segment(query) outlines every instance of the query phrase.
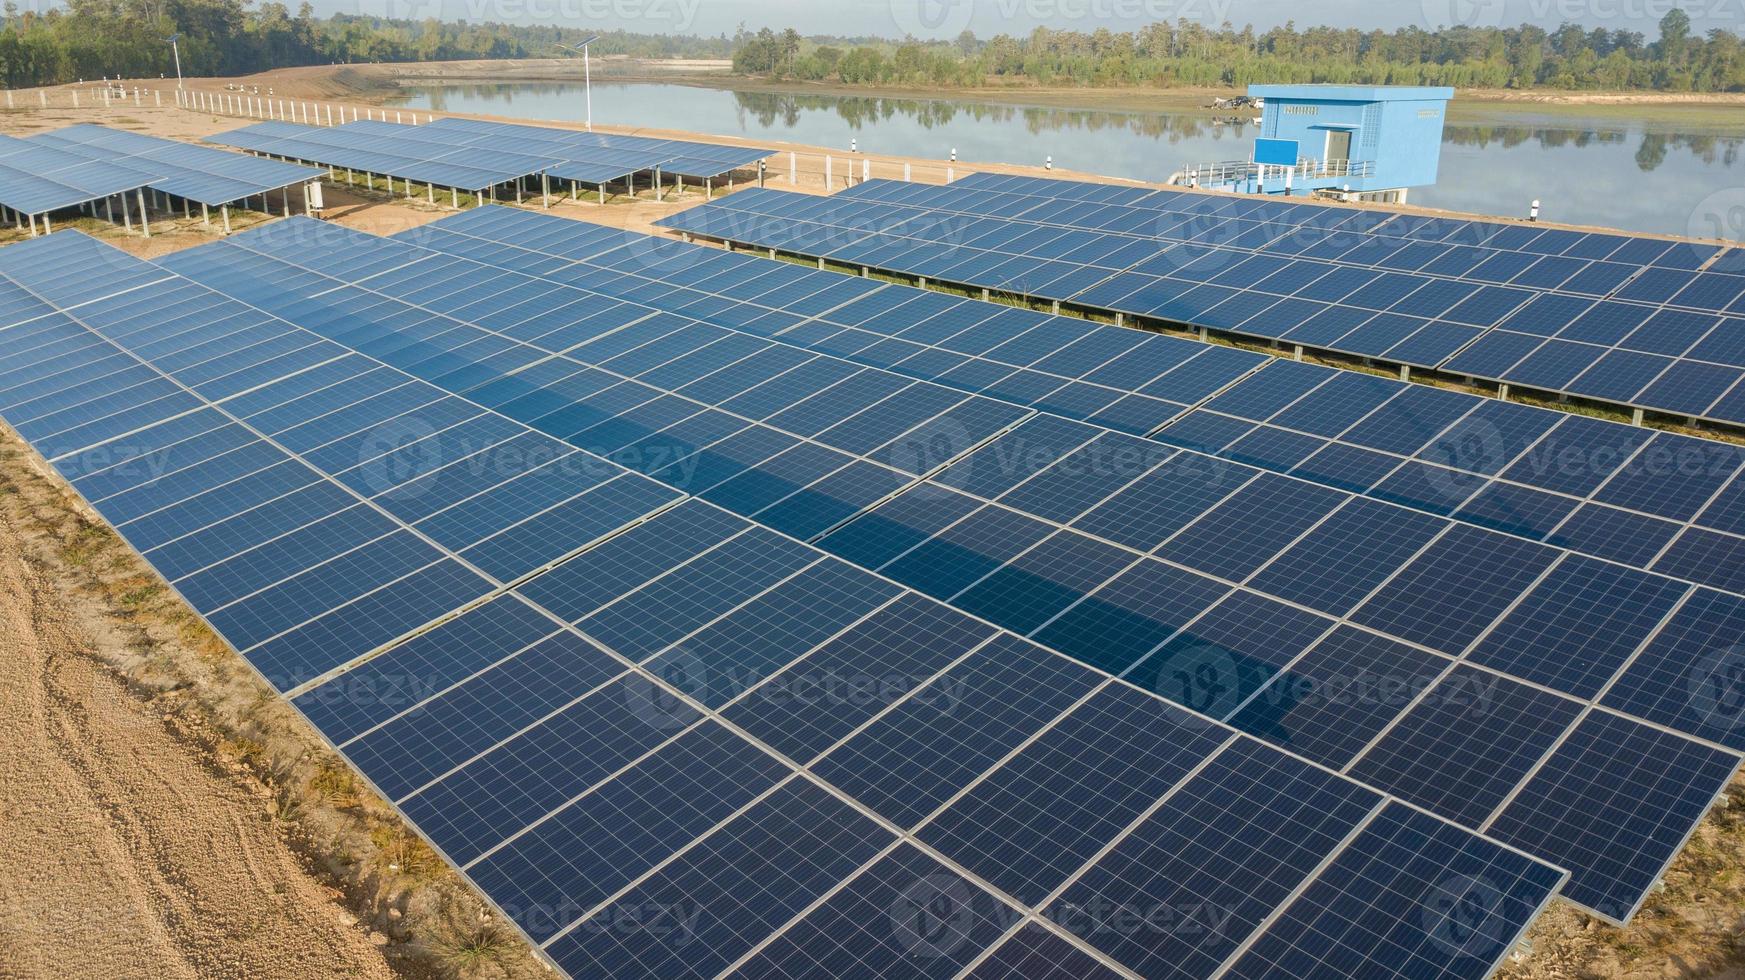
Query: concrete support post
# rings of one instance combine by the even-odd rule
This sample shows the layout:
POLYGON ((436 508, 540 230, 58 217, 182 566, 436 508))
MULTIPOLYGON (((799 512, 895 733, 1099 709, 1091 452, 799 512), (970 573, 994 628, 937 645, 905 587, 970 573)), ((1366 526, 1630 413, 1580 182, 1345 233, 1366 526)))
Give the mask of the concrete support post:
POLYGON ((201 207, 202 213, 202 222, 204 227, 209 228, 211 227, 209 208, 207 204, 202 203, 201 207))
POLYGON ((1497 397, 1502 400, 1508 400, 1510 393, 1510 387, 1507 383, 1499 384, 1497 397))
POLYGON ((1637 408, 1632 411, 1632 424, 1639 426, 1643 425, 1644 421, 1644 409, 1637 408))
POLYGON ((229 210, 228 205, 221 205, 221 212, 223 232, 227 237, 231 232, 231 225, 229 217, 229 210))
POLYGON ((1403 382, 1410 381, 1410 374, 1411 368, 1407 365, 1401 365, 1399 369, 1399 379, 1403 382))
POLYGON ((138 202, 141 210, 141 225, 143 237, 150 238, 149 218, 147 202, 144 189, 142 188, 137 191, 138 202))
POLYGON ((1302 345, 1294 345, 1293 350, 1293 359, 1297 361, 1302 361, 1304 352, 1302 345))

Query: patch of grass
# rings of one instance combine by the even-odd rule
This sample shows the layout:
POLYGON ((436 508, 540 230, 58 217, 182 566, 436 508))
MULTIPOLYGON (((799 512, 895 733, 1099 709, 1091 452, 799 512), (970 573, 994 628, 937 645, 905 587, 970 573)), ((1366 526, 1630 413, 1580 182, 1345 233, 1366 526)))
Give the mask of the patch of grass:
POLYGON ((163 592, 163 587, 158 584, 146 584, 123 591, 117 599, 118 604, 128 611, 138 611, 159 598, 163 592))
POLYGON ((450 975, 463 978, 478 976, 486 968, 498 965, 505 956, 520 944, 508 929, 494 923, 487 922, 476 925, 450 927, 430 942, 429 946, 434 959, 450 975))
POLYGON ((443 872, 444 866, 433 850, 420 838, 408 832, 400 824, 379 824, 370 831, 370 840, 376 847, 375 862, 387 872, 417 879, 433 879, 443 872))

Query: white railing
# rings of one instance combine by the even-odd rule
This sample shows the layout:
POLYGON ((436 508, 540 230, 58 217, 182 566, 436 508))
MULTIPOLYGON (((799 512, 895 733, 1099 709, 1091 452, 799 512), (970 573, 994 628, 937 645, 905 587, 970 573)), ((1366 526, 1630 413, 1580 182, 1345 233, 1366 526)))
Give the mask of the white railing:
POLYGON ((1268 181, 1283 180, 1288 172, 1293 181, 1369 177, 1375 174, 1374 161, 1348 160, 1322 160, 1302 159, 1295 166, 1265 165, 1264 172, 1262 166, 1251 161, 1225 161, 1202 164, 1182 169, 1171 176, 1169 183, 1178 185, 1215 186, 1264 179, 1268 181))

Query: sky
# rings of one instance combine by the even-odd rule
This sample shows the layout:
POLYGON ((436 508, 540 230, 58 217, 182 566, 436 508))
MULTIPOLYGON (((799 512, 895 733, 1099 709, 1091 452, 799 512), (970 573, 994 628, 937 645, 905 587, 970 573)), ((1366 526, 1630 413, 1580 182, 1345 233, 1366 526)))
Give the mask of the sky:
POLYGON ((1318 24, 1390 29, 1415 25, 1428 29, 1460 23, 1486 27, 1533 23, 1550 28, 1571 20, 1587 26, 1636 31, 1654 39, 1660 18, 1676 4, 1688 12, 1697 31, 1720 27, 1745 33, 1745 0, 314 0, 317 13, 387 13, 454 20, 548 23, 643 32, 713 35, 733 32, 741 23, 752 29, 793 27, 804 34, 855 36, 950 38, 967 28, 986 38, 998 33, 1024 34, 1037 26, 1082 30, 1132 30, 1154 21, 1186 19, 1215 27, 1226 21, 1263 30, 1294 20, 1299 28, 1318 24))

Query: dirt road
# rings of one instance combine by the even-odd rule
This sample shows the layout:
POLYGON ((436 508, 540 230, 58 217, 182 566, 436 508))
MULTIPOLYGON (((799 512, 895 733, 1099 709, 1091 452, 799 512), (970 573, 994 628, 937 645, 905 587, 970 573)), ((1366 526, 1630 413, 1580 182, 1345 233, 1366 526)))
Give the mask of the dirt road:
POLYGON ((58 588, 24 559, 14 524, 0 516, 0 688, 0 935, 0 978, 285 978, 394 976, 381 953, 302 868, 277 831, 259 791, 218 767, 196 746, 191 746, 90 653, 93 643, 58 588))

